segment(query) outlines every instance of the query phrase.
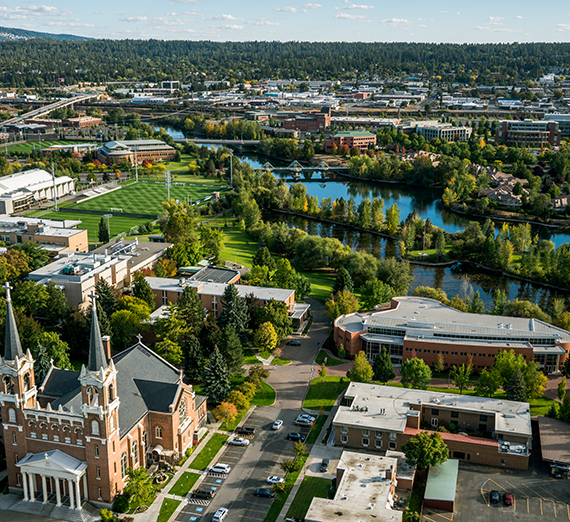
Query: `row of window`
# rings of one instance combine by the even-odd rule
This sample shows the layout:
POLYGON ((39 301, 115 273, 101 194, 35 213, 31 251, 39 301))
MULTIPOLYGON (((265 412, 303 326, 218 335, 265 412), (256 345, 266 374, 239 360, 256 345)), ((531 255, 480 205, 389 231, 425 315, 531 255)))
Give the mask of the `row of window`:
MULTIPOLYGON (((382 449, 383 445, 383 441, 380 439, 376 439, 374 442, 374 447, 377 449, 382 449)), ((370 443, 370 438, 362 438, 361 443, 361 447, 369 447, 370 443)), ((388 449, 393 450, 397 450, 397 442, 390 441, 388 445, 388 449)), ((348 444, 348 435, 341 435, 341 444, 348 444)))
MULTIPOLYGON (((431 411, 431 415, 435 416, 439 416, 440 410, 432 407, 431 411)), ((488 415, 481 414, 479 417, 481 422, 487 422, 488 418, 488 415)), ((459 418, 459 412, 455 411, 451 411, 451 418, 459 418)))

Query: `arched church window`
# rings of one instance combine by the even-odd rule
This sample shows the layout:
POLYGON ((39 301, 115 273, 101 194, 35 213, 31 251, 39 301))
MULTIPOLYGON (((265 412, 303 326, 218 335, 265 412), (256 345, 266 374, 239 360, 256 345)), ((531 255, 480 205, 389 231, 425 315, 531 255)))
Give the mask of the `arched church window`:
POLYGON ((125 452, 123 452, 121 456, 121 469, 122 477, 125 478, 127 474, 127 453, 125 452))
POLYGON ((179 423, 182 424, 185 420, 187 415, 186 408, 186 402, 183 400, 182 399, 179 409, 179 423))
POLYGON ((93 420, 92 423, 92 435, 100 435, 99 424, 96 420, 93 420))
POLYGON ((24 376, 23 380, 24 384, 24 392, 29 391, 30 387, 30 374, 28 373, 27 372, 24 376))
POLYGON ((13 377, 7 376, 4 379, 4 383, 5 393, 8 394, 14 394, 14 382, 12 378, 13 377))
POLYGON ((160 426, 156 426, 155 430, 155 434, 156 438, 162 439, 162 428, 160 426))
POLYGON ((114 399, 114 388, 113 384, 110 384, 108 390, 108 398, 110 404, 114 399))
POLYGON ((138 452, 138 444, 136 440, 132 442, 132 450, 133 464, 136 465, 137 465, 139 461, 138 452))
POLYGON ((11 408, 8 410, 9 414, 9 422, 12 423, 16 423, 16 413, 14 409, 12 408, 11 408))
POLYGON ((94 387, 89 387, 87 390, 87 396, 88 404, 91 406, 98 406, 99 404, 99 396, 98 389, 94 387))

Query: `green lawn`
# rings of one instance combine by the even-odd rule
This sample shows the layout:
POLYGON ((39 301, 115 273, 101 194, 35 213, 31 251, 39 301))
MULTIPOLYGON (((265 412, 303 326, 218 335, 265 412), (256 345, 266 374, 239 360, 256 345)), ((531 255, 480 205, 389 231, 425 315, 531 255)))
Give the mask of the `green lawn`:
POLYGON ((315 423, 314 428, 310 432, 306 442, 308 444, 314 444, 317 440, 328 417, 328 415, 319 415, 315 423))
POLYGON ((254 354, 253 350, 248 348, 244 348, 244 365, 259 364, 263 364, 257 358, 254 354))
MULTIPOLYGON (((166 201, 167 197, 167 189, 163 183, 148 183, 140 182, 124 186, 118 190, 81 202, 74 203, 71 207, 75 208, 106 211, 110 212, 112 208, 122 208, 123 212, 150 214, 159 215, 162 211, 161 202, 166 201)), ((221 190, 224 186, 212 182, 211 185, 195 184, 183 186, 172 184, 170 191, 171 198, 183 201, 190 197, 193 201, 202 200, 213 192, 221 190)))
POLYGON ((163 500, 163 501, 158 518, 157 517, 157 522, 168 522, 168 521, 181 502, 180 500, 175 500, 167 498, 163 500))
POLYGON ((291 363, 291 360, 279 357, 275 357, 272 361, 272 364, 277 365, 286 365, 291 363))
MULTIPOLYGON (((66 212, 54 212, 36 211, 26 215, 33 216, 39 215, 47 219, 62 220, 79 220, 83 223, 77 228, 83 228, 88 230, 88 235, 89 241, 98 242, 98 228, 102 216, 89 214, 66 212)), ((111 237, 114 237, 123 232, 128 233, 133 226, 138 226, 144 224, 150 220, 146 219, 140 219, 120 216, 120 214, 113 214, 113 217, 109 219, 111 237)))
POLYGON ((315 477, 305 477, 298 490, 294 500, 287 513, 287 517, 303 520, 310 506, 312 500, 316 497, 325 499, 329 497, 333 483, 333 480, 315 477))
POLYGON ((303 402, 303 407, 315 410, 319 410, 321 405, 325 411, 330 411, 339 395, 347 388, 350 382, 348 378, 340 376, 328 376, 324 378, 319 377, 313 378, 306 396, 303 402))
MULTIPOLYGON (((19 153, 24 152, 28 153, 33 150, 38 150, 50 147, 54 145, 63 145, 84 144, 89 142, 84 141, 80 142, 66 141, 46 141, 42 140, 41 144, 37 142, 28 142, 20 144, 8 146, 8 154, 17 152, 19 153)), ((93 140, 93 143, 96 143, 96 140, 93 140)))
POLYGON ((189 466, 193 469, 200 470, 202 471, 207 469, 214 457, 222 447, 229 437, 228 435, 214 434, 202 450, 197 455, 189 466))
POLYGON ((317 356, 315 361, 317 365, 321 366, 326 358, 327 359, 326 366, 329 367, 337 366, 339 365, 346 364, 346 362, 332 357, 322 350, 320 350, 317 356))
POLYGON ((177 481, 174 485, 170 490, 169 493, 180 496, 184 497, 190 492, 194 485, 197 481, 199 479, 200 475, 196 473, 185 472, 177 481))

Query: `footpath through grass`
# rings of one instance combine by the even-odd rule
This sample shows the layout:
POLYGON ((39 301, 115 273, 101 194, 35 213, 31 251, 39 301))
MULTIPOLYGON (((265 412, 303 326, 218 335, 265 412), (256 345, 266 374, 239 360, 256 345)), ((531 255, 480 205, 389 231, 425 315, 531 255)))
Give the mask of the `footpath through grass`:
POLYGON ((328 376, 324 378, 319 377, 313 378, 310 384, 308 392, 303 402, 303 407, 308 409, 319 410, 321 406, 325 411, 330 411, 341 393, 347 388, 350 382, 348 378, 340 376, 328 376))
POLYGON ((174 495, 185 497, 193 487, 197 480, 199 479, 200 475, 196 473, 185 472, 177 481, 174 485, 168 492, 174 495))
POLYGON ((327 354, 324 350, 320 350, 317 356, 315 361, 317 365, 321 366, 326 358, 326 363, 325 363, 327 367, 332 367, 344 364, 348 364, 346 362, 335 358, 327 354))
POLYGON ((175 500, 167 498, 163 500, 163 501, 158 518, 157 517, 157 522, 167 522, 180 504, 182 502, 179 500, 175 500))
POLYGON ((303 521, 314 497, 325 499, 330 498, 330 495, 333 484, 333 480, 308 476, 303 480, 287 513, 287 517, 295 518, 303 521))
POLYGON ((324 425, 329 415, 319 415, 313 427, 310 432, 306 442, 308 444, 312 444, 316 443, 324 425))
POLYGON ((203 471, 208 468, 212 460, 230 436, 215 433, 210 439, 205 446, 190 464, 190 468, 193 469, 203 471))

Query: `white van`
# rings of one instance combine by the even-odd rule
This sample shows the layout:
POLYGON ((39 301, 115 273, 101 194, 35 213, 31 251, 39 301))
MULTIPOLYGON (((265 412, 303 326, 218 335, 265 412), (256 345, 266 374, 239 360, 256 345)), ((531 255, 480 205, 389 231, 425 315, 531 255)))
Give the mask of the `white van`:
POLYGON ((219 522, 223 521, 226 517, 228 513, 228 509, 226 508, 221 508, 217 510, 212 519, 212 522, 219 522))

